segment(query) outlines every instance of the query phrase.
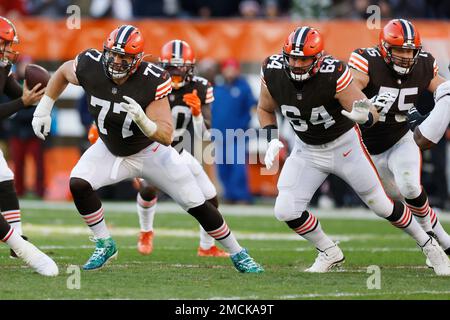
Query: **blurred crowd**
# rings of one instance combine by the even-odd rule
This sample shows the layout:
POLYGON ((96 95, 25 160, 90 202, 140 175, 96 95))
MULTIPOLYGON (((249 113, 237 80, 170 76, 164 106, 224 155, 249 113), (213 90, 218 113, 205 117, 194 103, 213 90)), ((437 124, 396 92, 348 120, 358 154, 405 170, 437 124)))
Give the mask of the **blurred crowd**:
POLYGON ((64 0, 0 0, 0 16, 43 16, 55 18, 67 15, 67 8, 71 5, 79 5, 82 15, 97 18, 111 17, 125 20, 150 17, 161 18, 167 17, 180 18, 226 18, 241 17, 250 19, 255 18, 333 19, 363 19, 375 12, 366 10, 372 5, 377 5, 382 17, 386 19, 400 16, 404 18, 445 19, 450 18, 450 1, 442 0, 149 0, 78 0, 74 1, 64 0))

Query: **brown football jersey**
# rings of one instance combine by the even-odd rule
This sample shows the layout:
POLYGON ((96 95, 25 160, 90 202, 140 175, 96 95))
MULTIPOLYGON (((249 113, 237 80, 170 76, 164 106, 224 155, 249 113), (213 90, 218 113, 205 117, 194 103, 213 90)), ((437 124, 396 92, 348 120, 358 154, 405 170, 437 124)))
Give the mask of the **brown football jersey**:
POLYGON ((271 95, 280 107, 282 114, 287 118, 298 137, 307 144, 316 145, 324 144, 336 139, 354 126, 353 122, 341 114, 342 107, 335 97, 336 93, 345 89, 352 82, 352 76, 346 64, 329 56, 324 57, 319 72, 306 81, 301 82, 291 81, 283 67, 282 60, 282 55, 272 55, 264 61, 261 71, 262 82, 266 85, 271 95))
POLYGON ((174 139, 172 145, 179 153, 184 149, 190 152, 193 150, 193 143, 194 133, 191 109, 183 100, 183 96, 188 93, 191 93, 195 90, 197 90, 197 94, 200 99, 202 105, 208 105, 214 101, 213 88, 207 79, 198 76, 194 76, 191 81, 190 81, 182 87, 178 89, 173 89, 169 96, 169 100, 173 118, 174 132, 174 139))
POLYGON ((126 102, 122 96, 129 96, 139 103, 144 110, 153 101, 166 97, 171 91, 171 81, 169 73, 158 66, 147 62, 142 62, 135 72, 123 84, 118 85, 106 76, 103 68, 101 51, 90 49, 81 53, 76 57, 74 66, 77 78, 80 84, 86 92, 88 98, 89 110, 97 125, 100 137, 111 153, 117 156, 127 156, 135 154, 150 145, 153 141, 144 135, 138 127, 132 120, 131 116, 120 106, 120 102, 126 102))
POLYGON ((408 75, 402 77, 397 74, 386 64, 377 47, 356 49, 351 55, 349 61, 349 66, 368 75, 370 79, 368 84, 363 91, 368 98, 387 91, 393 93, 397 98, 394 103, 390 104, 380 111, 380 119, 375 125, 369 128, 361 128, 363 140, 366 146, 371 154, 379 154, 389 149, 407 133, 409 129, 406 119, 406 115, 409 109, 416 105, 419 95, 428 88, 430 82, 438 72, 438 68, 435 59, 430 53, 424 52, 420 53, 416 64, 408 75))

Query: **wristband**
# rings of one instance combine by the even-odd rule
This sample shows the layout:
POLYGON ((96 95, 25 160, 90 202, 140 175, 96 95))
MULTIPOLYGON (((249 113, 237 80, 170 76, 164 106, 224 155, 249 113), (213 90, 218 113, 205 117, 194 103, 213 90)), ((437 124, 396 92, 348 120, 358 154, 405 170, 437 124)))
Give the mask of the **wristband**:
POLYGON ((362 127, 367 128, 372 126, 374 122, 373 114, 370 111, 368 115, 368 119, 365 123, 361 124, 362 127))
POLYGON ((269 142, 274 139, 278 139, 278 129, 276 125, 272 124, 264 127, 263 129, 266 133, 266 137, 268 142, 269 142), (273 135, 271 134, 274 133, 273 135))

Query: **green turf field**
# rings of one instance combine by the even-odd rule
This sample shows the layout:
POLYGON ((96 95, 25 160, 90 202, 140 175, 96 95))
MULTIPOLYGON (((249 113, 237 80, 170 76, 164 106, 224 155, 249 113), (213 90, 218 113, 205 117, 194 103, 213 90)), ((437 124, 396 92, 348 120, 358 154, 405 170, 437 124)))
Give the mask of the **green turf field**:
MULTIPOLYGON (((88 229, 74 210, 25 210, 22 216, 25 232, 33 242, 54 258, 60 268, 60 275, 55 278, 44 278, 23 266, 21 262, 9 259, 7 245, 0 245, 0 300, 5 299, 446 299, 450 299, 450 277, 438 277, 424 265, 425 258, 412 240, 386 222, 377 220, 320 219, 324 230, 340 243, 347 260, 341 269, 325 274, 309 274, 301 272, 315 260, 316 252, 306 241, 302 241, 284 224, 269 216, 226 216, 228 224, 237 235, 242 245, 248 248, 252 256, 265 267, 266 272, 262 274, 239 274, 227 258, 200 258, 196 256, 198 225, 188 214, 178 214, 159 211, 155 219, 155 248, 152 256, 140 256, 136 249, 138 217, 132 213, 106 212, 106 217, 119 248, 118 260, 99 271, 80 273, 80 289, 69 289, 67 284, 76 284, 73 273, 66 273, 70 265, 81 266, 90 256, 94 244, 89 241, 88 229), (381 270, 381 289, 367 289, 368 276, 367 267, 371 265, 378 265, 381 270)), ((450 231, 450 224, 445 222, 444 227, 450 231)))

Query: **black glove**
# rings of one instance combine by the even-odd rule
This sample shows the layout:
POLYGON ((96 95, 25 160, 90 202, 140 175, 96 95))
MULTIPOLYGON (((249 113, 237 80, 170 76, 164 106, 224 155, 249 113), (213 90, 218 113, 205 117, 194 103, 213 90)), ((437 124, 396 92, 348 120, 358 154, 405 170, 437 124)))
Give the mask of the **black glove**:
POLYGON ((414 107, 413 107, 408 111, 407 116, 408 124, 411 131, 415 131, 413 130, 424 121, 428 116, 428 114, 424 115, 423 115, 414 107))

